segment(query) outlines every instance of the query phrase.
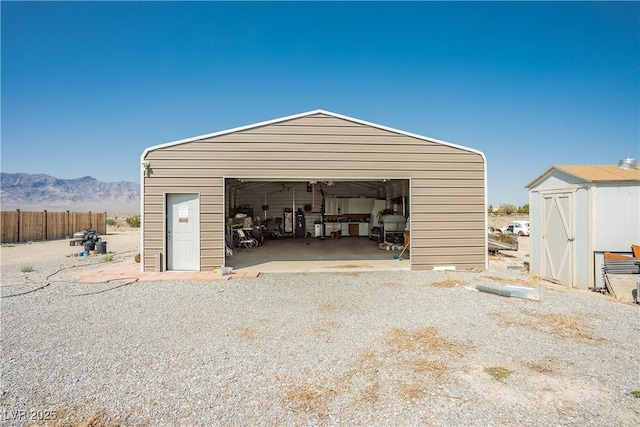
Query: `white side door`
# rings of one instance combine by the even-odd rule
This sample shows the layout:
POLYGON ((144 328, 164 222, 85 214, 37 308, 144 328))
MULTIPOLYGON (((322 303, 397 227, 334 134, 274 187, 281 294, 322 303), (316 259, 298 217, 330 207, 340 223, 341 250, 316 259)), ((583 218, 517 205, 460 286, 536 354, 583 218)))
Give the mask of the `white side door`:
POLYGON ((573 286, 574 235, 572 197, 572 193, 545 194, 542 205, 542 243, 541 247, 542 253, 542 273, 543 277, 569 286, 573 286))
POLYGON ((167 266, 167 270, 200 271, 200 229, 199 206, 199 194, 167 194, 166 199, 167 221, 166 230, 167 266))

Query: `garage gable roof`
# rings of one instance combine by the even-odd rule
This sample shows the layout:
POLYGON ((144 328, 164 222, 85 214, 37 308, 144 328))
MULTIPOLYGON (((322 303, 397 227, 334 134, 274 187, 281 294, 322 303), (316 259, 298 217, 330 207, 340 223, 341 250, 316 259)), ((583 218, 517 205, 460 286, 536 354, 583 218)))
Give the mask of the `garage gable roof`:
POLYGON ((486 159, 484 153, 478 150, 463 146, 440 140, 404 131, 342 115, 324 110, 319 109, 307 112, 275 119, 221 131, 157 145, 146 148, 140 158, 144 160, 147 154, 151 151, 204 139, 215 137, 259 127, 314 115, 318 114, 322 114, 349 121, 356 123, 407 136, 455 148, 474 153, 479 154, 486 163, 486 159))
POLYGON ((558 165, 552 167, 543 174, 528 184, 525 188, 531 188, 536 186, 544 179, 551 175, 555 171, 565 173, 589 183, 627 183, 640 182, 640 169, 630 170, 621 169, 616 165, 558 165))

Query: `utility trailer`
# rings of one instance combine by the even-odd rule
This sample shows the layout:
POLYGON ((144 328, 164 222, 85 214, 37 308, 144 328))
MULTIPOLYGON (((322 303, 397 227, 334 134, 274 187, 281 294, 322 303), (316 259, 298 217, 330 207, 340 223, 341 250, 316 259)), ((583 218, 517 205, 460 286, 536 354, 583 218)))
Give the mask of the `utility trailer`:
POLYGON ((508 250, 517 251, 519 247, 518 240, 517 236, 509 234, 499 233, 488 233, 488 252, 492 254, 496 254, 499 250, 508 250))

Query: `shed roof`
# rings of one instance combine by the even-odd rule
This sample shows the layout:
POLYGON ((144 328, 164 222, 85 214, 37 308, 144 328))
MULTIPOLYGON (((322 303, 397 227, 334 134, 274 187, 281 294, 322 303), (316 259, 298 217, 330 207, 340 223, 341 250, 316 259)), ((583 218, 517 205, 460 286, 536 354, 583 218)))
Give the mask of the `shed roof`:
POLYGON ((526 188, 532 188, 542 180, 550 175, 555 171, 563 172, 589 183, 623 183, 640 182, 640 169, 637 165, 635 170, 627 170, 619 168, 617 165, 555 165, 527 185, 526 188))

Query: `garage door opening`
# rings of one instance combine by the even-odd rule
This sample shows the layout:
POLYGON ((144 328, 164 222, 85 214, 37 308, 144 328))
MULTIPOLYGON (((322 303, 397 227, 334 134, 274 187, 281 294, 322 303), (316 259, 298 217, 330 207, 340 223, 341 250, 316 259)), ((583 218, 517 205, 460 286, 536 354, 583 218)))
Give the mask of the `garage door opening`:
POLYGON ((226 178, 225 183, 226 250, 225 265, 235 269, 266 272, 305 271, 347 271, 410 270, 410 246, 402 253, 402 260, 396 259, 409 240, 410 179, 332 180, 300 180, 280 179, 260 180, 253 178, 226 178))

